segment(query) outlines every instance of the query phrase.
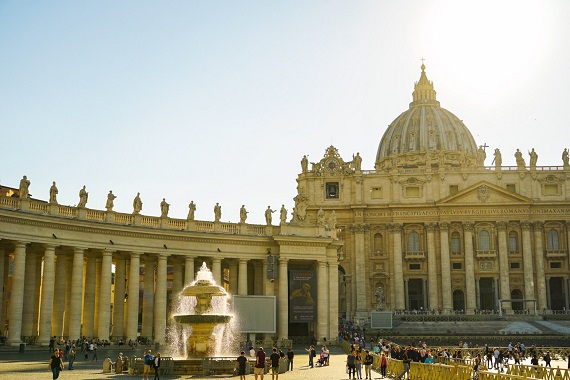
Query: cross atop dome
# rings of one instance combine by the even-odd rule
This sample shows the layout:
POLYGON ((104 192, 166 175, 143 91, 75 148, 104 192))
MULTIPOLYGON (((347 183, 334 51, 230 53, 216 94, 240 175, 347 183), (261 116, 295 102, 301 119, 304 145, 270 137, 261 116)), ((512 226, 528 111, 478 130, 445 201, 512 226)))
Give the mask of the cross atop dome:
POLYGON ((421 73, 420 80, 415 83, 413 95, 413 101, 410 105, 410 107, 421 105, 432 104, 439 106, 439 103, 436 99, 436 92, 434 89, 433 82, 429 81, 425 72, 424 58, 422 58, 421 73))

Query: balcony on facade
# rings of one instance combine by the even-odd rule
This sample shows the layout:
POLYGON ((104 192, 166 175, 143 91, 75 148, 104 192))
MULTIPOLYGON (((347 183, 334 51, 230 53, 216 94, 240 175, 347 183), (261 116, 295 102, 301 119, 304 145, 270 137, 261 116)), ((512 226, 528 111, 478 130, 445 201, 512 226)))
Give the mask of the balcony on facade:
POLYGON ((404 258, 407 260, 413 261, 420 260, 424 260, 426 259, 426 255, 425 251, 405 251, 404 258))
POLYGON ((497 255, 496 250, 477 250, 476 253, 476 258, 481 259, 491 258, 495 258, 497 255))
POLYGON ((546 250, 546 255, 545 255, 547 259, 564 259, 567 255, 567 251, 565 250, 546 250))

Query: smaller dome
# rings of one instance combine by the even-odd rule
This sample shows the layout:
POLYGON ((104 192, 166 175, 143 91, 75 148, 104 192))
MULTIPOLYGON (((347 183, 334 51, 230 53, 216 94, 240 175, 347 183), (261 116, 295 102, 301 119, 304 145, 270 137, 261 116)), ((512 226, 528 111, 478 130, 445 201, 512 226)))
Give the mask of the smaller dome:
POLYGON ((481 165, 476 143, 470 131, 460 119, 448 110, 442 108, 436 98, 433 82, 429 81, 425 72, 425 67, 422 63, 420 80, 414 84, 413 99, 406 111, 401 114, 389 125, 380 142, 376 159, 376 169, 390 169, 394 167, 422 167, 429 168, 443 166, 470 166, 481 165))

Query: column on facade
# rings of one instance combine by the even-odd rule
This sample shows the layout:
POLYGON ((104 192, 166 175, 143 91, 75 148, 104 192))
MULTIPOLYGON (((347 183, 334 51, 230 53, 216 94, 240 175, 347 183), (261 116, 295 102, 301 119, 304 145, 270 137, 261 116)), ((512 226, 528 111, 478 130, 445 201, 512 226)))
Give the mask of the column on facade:
POLYGON ((543 232, 544 224, 541 222, 534 222, 535 251, 536 271, 536 276, 537 280, 536 284, 537 292, 537 300, 538 298, 537 307, 540 312, 541 312, 547 308, 546 285, 545 279, 544 260, 543 232))
MULTIPOLYGON (((98 330, 99 326, 99 318, 101 291, 102 260, 101 257, 96 257, 96 276, 95 295, 94 318, 94 336, 99 337, 100 335, 98 330)), ((107 329, 108 331, 108 326, 107 329)))
POLYGON ((495 298, 496 300, 500 299, 499 292, 499 280, 497 277, 493 277, 494 293, 495 298))
POLYGON ((476 303, 476 308, 478 309, 482 308, 480 306, 480 298, 481 300, 480 293, 480 277, 476 277, 475 280, 475 285, 476 303))
POLYGON ((71 313, 70 311, 71 299, 72 277, 73 265, 73 254, 66 256, 66 269, 65 273, 66 277, 65 284, 65 292, 64 315, 63 337, 69 338, 70 317, 71 313))
POLYGON ((401 310, 406 309, 406 303, 405 301, 407 292, 404 289, 403 267, 402 252, 402 224, 392 224, 392 242, 393 244, 392 251, 394 255, 394 280, 395 302, 395 308, 401 310))
POLYGON ((569 289, 569 278, 568 276, 564 276, 563 279, 563 284, 565 300, 565 310, 569 310, 570 304, 569 306, 569 301, 570 301, 568 289, 569 289))
POLYGON ((466 295, 466 309, 467 313, 473 313, 476 307, 475 277, 474 264, 473 235, 474 225, 472 222, 463 222, 464 230, 465 257, 466 295))
POLYGON ((278 282, 279 280, 278 299, 278 314, 277 318, 278 330, 278 339, 288 339, 288 324, 289 320, 288 299, 288 258, 279 257, 279 275, 278 282))
POLYGON ((139 297, 140 267, 140 253, 131 253, 129 269, 128 285, 127 312, 127 322, 125 323, 126 331, 126 340, 136 340, 137 336, 138 328, 139 297))
MULTIPOLYGON (((506 228, 507 230, 507 222, 497 222, 496 225, 498 229, 498 238, 499 260, 500 292, 500 299, 506 300, 511 299, 510 290, 510 282, 509 271, 510 271, 508 258, 507 237, 506 228)), ((511 303, 507 302, 502 304, 502 306, 507 314, 512 311, 512 307, 511 303)))
POLYGON ((64 305, 65 305, 66 273, 66 267, 67 257, 61 253, 56 256, 55 280, 53 300, 51 336, 62 337, 63 331, 64 305))
POLYGON ((98 295, 99 300, 98 305, 97 335, 100 340, 108 340, 110 336, 109 328, 111 323, 110 316, 111 294, 111 287, 112 257, 112 253, 105 250, 102 254, 100 277, 100 283, 98 295))
POLYGON ((366 276, 365 271, 366 265, 363 264, 366 262, 365 249, 365 240, 364 236, 368 226, 364 224, 359 224, 354 226, 353 231, 354 231, 355 247, 355 265, 353 273, 356 274, 354 278, 356 302, 356 312, 358 317, 367 317, 368 314, 366 300, 366 276))
POLYGON ((37 343, 38 345, 43 346, 49 345, 49 341, 51 336, 52 326, 52 316, 54 296, 55 272, 55 246, 51 245, 46 245, 44 255, 44 259, 42 283, 40 319, 39 328, 39 335, 37 343))
POLYGON ((453 308, 452 298, 450 257, 449 238, 448 232, 449 228, 449 224, 445 222, 439 223, 440 235, 441 276, 442 290, 442 307, 444 311, 451 311, 453 308))
POLYGON ((82 336, 81 332, 83 283, 84 249, 75 247, 73 255, 73 261, 71 279, 70 304, 69 313, 69 329, 68 333, 69 339, 75 340, 82 336))
POLYGON ((194 261, 194 256, 186 256, 185 259, 185 269, 184 286, 188 286, 190 283, 194 281, 195 268, 194 261))
POLYGON ((35 335, 32 331, 34 304, 35 300, 34 295, 36 284, 36 266, 37 262, 35 253, 29 252, 26 255, 25 274, 24 294, 22 312, 21 317, 20 315, 22 325, 21 330, 21 336, 27 337, 35 335))
POLYGON ((328 305, 329 331, 327 340, 331 339, 334 343, 338 336, 338 324, 339 306, 338 302, 339 296, 339 292, 338 288, 339 278, 338 264, 336 255, 337 247, 331 249, 327 247, 328 267, 328 305))
POLYGON ((261 260, 254 260, 253 263, 254 275, 254 279, 253 294, 256 295, 262 295, 263 293, 263 282, 264 278, 263 265, 260 261, 261 260))
POLYGON ((180 303, 180 294, 184 287, 183 282, 183 275, 182 266, 177 257, 172 260, 173 267, 172 286, 172 293, 171 314, 177 311, 180 303))
POLYGON ((547 298, 547 308, 551 308, 551 300, 550 283, 550 277, 545 277, 546 288, 547 298))
POLYGON ((220 258, 212 258, 212 273, 214 281, 219 285, 223 284, 222 283, 222 274, 221 263, 222 259, 220 258))
POLYGON ((34 337, 39 335, 40 302, 41 296, 41 291, 42 271, 43 255, 36 255, 36 262, 35 281, 36 283, 34 291, 33 315, 32 324, 32 329, 34 337))
POLYGON ((241 295, 247 295, 247 269, 248 259, 244 259, 240 258, 239 261, 238 287, 238 294, 241 295))
POLYGON ((166 321, 167 295, 167 254, 162 253, 158 255, 156 282, 156 291, 154 309, 154 342, 161 345, 165 344, 166 321))
POLYGON ((262 267, 261 274, 262 272, 261 281, 262 285, 261 294, 264 295, 275 295, 275 286, 274 282, 269 281, 267 277, 268 269, 268 260, 266 259, 262 261, 262 267))
POLYGON ((126 268, 126 260, 122 257, 118 257, 115 261, 115 273, 113 306, 112 335, 115 338, 119 339, 124 337, 124 326, 125 302, 126 268))
POLYGON ((88 256, 86 259, 85 271, 83 309, 82 334, 87 337, 94 337, 95 303, 96 272, 96 258, 93 256, 88 256))
POLYGON ((534 275, 533 262, 531 240, 531 223, 527 221, 521 222, 522 232, 523 265, 524 275, 525 291, 524 298, 529 299, 535 299, 534 284, 534 275))
POLYGON ((154 257, 150 256, 147 254, 145 258, 145 267, 143 285, 143 295, 142 316, 141 337, 152 338, 153 334, 154 303, 154 296, 155 292, 154 285, 154 257))
POLYGON ((437 264, 435 244, 435 231, 436 223, 429 223, 427 226, 428 270, 428 280, 429 300, 428 307, 434 309, 438 309, 438 304, 437 267, 436 269, 437 264))
POLYGON ((12 287, 9 314, 9 326, 7 343, 10 345, 15 345, 19 344, 21 340, 22 319, 22 314, 24 291, 25 276, 26 256, 26 243, 18 241, 15 244, 12 280, 12 287))
POLYGON ((347 319, 351 321, 354 314, 354 309, 352 303, 352 276, 346 274, 345 279, 345 285, 346 307, 346 311, 347 319))
POLYGON ((405 309, 411 309, 409 299, 409 279, 405 279, 404 282, 404 299, 405 309))
POLYGON ((328 270, 326 261, 318 261, 318 272, 317 276, 318 284, 317 311, 317 329, 316 334, 319 341, 324 338, 330 339, 332 337, 328 336, 328 321, 329 323, 328 314, 328 296, 329 290, 327 286, 328 274, 328 270))
POLYGON ((234 259, 230 260, 228 264, 230 276, 229 274, 229 290, 230 294, 234 294, 232 295, 238 294, 238 261, 234 259))
POLYGON ((5 274, 6 264, 5 266, 6 258, 5 249, 2 247, 0 247, 0 326, 4 327, 4 294, 5 282, 6 278, 5 274))

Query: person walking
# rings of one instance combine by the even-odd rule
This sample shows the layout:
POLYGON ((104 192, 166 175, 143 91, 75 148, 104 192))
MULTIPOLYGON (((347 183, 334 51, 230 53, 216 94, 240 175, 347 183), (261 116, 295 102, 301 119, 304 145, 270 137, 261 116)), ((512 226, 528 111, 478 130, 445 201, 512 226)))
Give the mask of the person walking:
POLYGON ((373 356, 371 355, 369 350, 366 350, 365 352, 366 354, 364 358, 365 374, 365 378, 368 379, 372 379, 371 372, 371 366, 373 363, 373 356))
POLYGON ((68 370, 73 370, 73 364, 75 360, 76 351, 75 349, 75 345, 72 345, 70 350, 68 354, 68 370))
POLYGON ((270 356, 272 378, 272 380, 278 380, 279 372, 279 364, 280 356, 277 351, 277 348, 273 348, 272 353, 270 356))
POLYGON ((143 379, 147 380, 149 379, 150 371, 153 361, 153 357, 150 349, 145 352, 144 358, 143 375, 143 379))
POLYGON ((359 348, 356 352, 356 366, 355 370, 356 374, 356 378, 361 379, 362 379, 362 350, 359 348))
POLYGON ((314 345, 311 345, 309 349, 304 349, 308 352, 309 358, 309 362, 308 366, 311 368, 315 367, 314 366, 314 362, 313 361, 316 356, 316 353, 314 345))
POLYGON ((287 370, 292 371, 293 371, 293 367, 294 353, 291 348, 289 348, 287 354, 288 363, 288 367, 287 370))
POLYGON ((153 361, 153 365, 155 373, 154 380, 160 380, 159 373, 160 369, 161 361, 160 353, 157 353, 153 361))
POLYGON ((50 359, 49 368, 52 372, 52 379, 54 380, 58 379, 61 370, 63 370, 63 363, 60 357, 59 349, 55 348, 54 350, 54 354, 52 355, 50 359))
POLYGON ((347 367, 348 371, 349 379, 356 379, 356 371, 355 373, 356 365, 356 358, 355 353, 353 350, 348 354, 347 359, 347 367))
POLYGON ((380 364, 381 374, 384 379, 386 376, 387 363, 387 359, 385 353, 382 353, 380 360, 380 364))
POLYGON ((245 380, 246 378, 246 373, 245 375, 246 369, 247 359, 245 356, 245 351, 241 351, 240 355, 236 360, 236 364, 234 368, 235 369, 237 369, 237 373, 240 377, 240 380, 245 380))
POLYGON ((266 354, 263 349, 263 347, 259 347, 259 348, 256 355, 256 363, 254 368, 254 372, 255 380, 257 380, 259 375, 260 376, 260 380, 263 380, 264 376, 265 364, 266 358, 266 354))

